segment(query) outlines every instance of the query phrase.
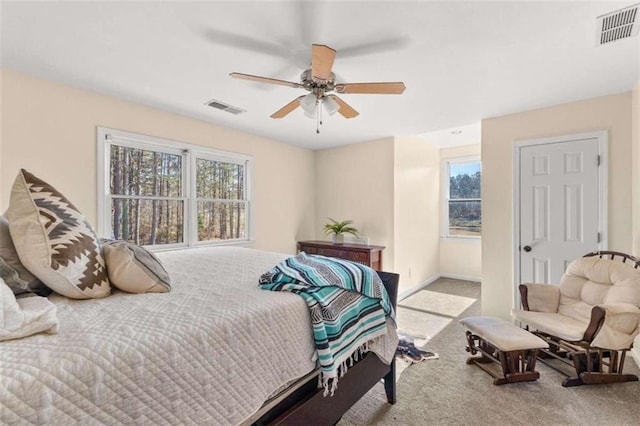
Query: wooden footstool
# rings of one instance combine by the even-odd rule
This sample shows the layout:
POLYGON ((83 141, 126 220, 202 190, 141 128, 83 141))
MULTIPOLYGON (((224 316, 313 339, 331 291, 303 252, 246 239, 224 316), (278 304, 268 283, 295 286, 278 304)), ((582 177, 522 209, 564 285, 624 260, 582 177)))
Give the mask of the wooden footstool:
POLYGON ((467 346, 466 351, 474 355, 480 351, 481 357, 471 357, 467 359, 467 364, 475 364, 494 378, 493 385, 528 381, 536 381, 539 377, 539 372, 535 371, 535 367, 538 350, 542 348, 548 348, 548 343, 536 336, 511 323, 498 318, 478 316, 465 318, 459 321, 466 329, 467 346), (485 364, 493 362, 500 364, 502 371, 502 377, 496 374, 485 364))

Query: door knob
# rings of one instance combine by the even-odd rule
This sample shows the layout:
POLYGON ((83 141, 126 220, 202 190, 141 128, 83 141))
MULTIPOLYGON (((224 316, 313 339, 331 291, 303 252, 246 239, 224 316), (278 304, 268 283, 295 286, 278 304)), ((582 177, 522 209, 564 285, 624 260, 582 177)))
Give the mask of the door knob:
POLYGON ((526 246, 524 246, 523 249, 525 252, 530 252, 532 249, 532 247, 528 245, 526 246))

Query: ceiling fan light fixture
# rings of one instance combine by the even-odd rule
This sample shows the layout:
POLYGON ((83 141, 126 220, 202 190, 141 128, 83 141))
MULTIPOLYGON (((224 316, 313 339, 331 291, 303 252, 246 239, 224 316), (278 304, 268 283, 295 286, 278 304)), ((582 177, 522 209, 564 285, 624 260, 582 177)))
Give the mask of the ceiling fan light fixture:
POLYGON ((334 115, 340 108, 339 104, 330 96, 327 96, 323 98, 323 104, 327 113, 330 115, 334 115))
POLYGON ((314 93, 310 93, 300 99, 300 105, 304 112, 306 116, 312 118, 316 118, 317 112, 317 98, 314 93))

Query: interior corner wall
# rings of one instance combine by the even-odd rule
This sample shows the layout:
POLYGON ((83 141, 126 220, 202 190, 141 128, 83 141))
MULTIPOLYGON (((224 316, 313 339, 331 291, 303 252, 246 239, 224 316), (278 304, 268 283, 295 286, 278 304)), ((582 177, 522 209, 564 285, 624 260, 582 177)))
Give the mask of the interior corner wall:
MULTIPOLYGON (((482 242, 481 238, 462 238, 450 237, 452 238, 440 237, 440 275, 477 281, 481 281, 482 271, 482 242)), ((481 156, 481 146, 479 142, 478 144, 449 148, 444 148, 440 149, 440 153, 441 165, 443 160, 460 157, 481 156)))
POLYGON ((310 239, 314 234, 314 199, 315 171, 314 152, 156 109, 83 90, 4 69, 2 73, 2 126, 0 206, 7 208, 11 186, 19 168, 25 168, 58 188, 84 213, 90 223, 96 225, 97 211, 96 126, 102 126, 229 151, 252 155, 254 160, 253 193, 255 248, 286 253, 295 253, 297 239, 310 239))
POLYGON ((0 215, 6 210, 3 200, 2 191, 3 186, 2 185, 2 174, 3 154, 2 145, 4 129, 3 122, 2 98, 3 98, 2 94, 4 89, 3 84, 3 80, 2 78, 3 74, 4 73, 0 72, 0 215))
MULTIPOLYGON (((632 160, 633 164, 632 168, 633 194, 633 229, 632 233, 633 239, 633 255, 640 258, 640 79, 635 86, 632 93, 632 160)), ((637 365, 640 365, 640 336, 637 336, 634 343, 633 355, 637 365)))
POLYGON ((394 228, 395 272, 400 274, 400 293, 417 286, 439 275, 440 252, 439 248, 440 182, 440 172, 439 149, 421 137, 396 137, 394 153, 394 228))
POLYGON ((482 159, 483 165, 482 188, 483 233, 482 240, 482 314, 509 318, 514 298, 513 207, 513 149, 516 141, 603 130, 609 131, 609 172, 608 217, 609 249, 630 253, 632 246, 632 165, 631 122, 632 92, 619 94, 482 120, 482 159))
POLYGON ((323 228, 329 217, 338 220, 352 220, 362 236, 370 237, 370 244, 385 246, 383 253, 383 270, 394 271, 394 184, 393 180, 394 154, 394 138, 383 139, 316 151, 315 156, 316 183, 315 192, 315 234, 318 239, 324 239, 323 228))
POLYGON ((633 183, 633 247, 633 254, 640 258, 640 79, 632 91, 632 147, 633 175, 632 179, 633 183))

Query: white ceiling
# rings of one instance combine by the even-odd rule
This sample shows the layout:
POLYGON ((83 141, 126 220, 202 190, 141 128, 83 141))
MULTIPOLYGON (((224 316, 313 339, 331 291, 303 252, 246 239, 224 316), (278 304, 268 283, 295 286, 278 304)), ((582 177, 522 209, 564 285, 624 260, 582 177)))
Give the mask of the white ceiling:
POLYGON ((166 2, 2 2, 2 66, 34 75, 141 103, 303 147, 318 149, 391 136, 416 135, 476 124, 484 118, 631 90, 640 77, 640 44, 638 37, 595 48, 595 17, 629 5, 634 2, 492 2, 476 1, 456 2, 300 1, 166 2), (404 81, 407 87, 404 95, 340 95, 362 114, 348 121, 339 115, 327 117, 319 135, 315 134, 315 123, 299 109, 279 121, 268 116, 305 91, 232 79, 227 75, 234 71, 299 82, 299 74, 309 65, 311 43, 327 44, 338 51, 334 67, 338 82, 404 81), (248 111, 236 116, 202 105, 213 97, 248 111))

